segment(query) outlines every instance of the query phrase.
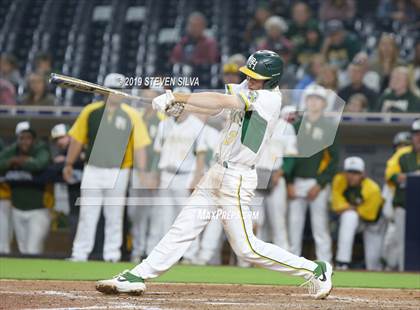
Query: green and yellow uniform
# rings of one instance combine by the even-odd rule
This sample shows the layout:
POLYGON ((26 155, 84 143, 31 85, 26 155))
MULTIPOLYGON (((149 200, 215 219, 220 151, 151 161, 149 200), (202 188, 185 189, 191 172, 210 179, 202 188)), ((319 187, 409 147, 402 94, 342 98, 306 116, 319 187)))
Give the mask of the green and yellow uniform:
POLYGON ((368 222, 375 222, 379 217, 381 208, 383 204, 383 199, 381 195, 381 191, 379 185, 370 178, 364 178, 359 186, 353 187, 349 186, 346 177, 344 173, 339 173, 333 178, 332 189, 332 208, 335 212, 340 213, 350 208, 350 206, 354 206, 361 219, 368 222))
MULTIPOLYGON (((10 182, 11 200, 14 207, 21 210, 31 210, 45 208, 45 207, 50 208, 53 206, 53 188, 51 184, 35 183, 28 180, 28 182, 10 182)), ((46 169, 50 161, 50 153, 46 144, 42 142, 36 142, 28 153, 29 158, 18 171, 22 173, 28 173, 35 177, 41 173, 45 169, 46 169)), ((4 174, 9 170, 8 163, 12 157, 19 155, 19 151, 16 143, 8 147, 0 153, 0 174, 4 174)))
MULTIPOLYGON (((318 184, 322 187, 330 183, 337 170, 339 158, 337 143, 335 140, 331 145, 309 157, 302 157, 293 159, 292 167, 289 167, 289 173, 286 174, 286 179, 288 183, 291 183, 295 177, 304 178, 315 178, 318 184)), ((298 138, 297 142, 299 150, 305 149, 305 145, 314 145, 314 142, 319 138, 319 143, 316 145, 324 145, 327 143, 323 139, 332 129, 330 124, 327 119, 322 117, 314 123, 305 122, 311 128, 302 128, 299 130, 303 121, 300 120, 294 124, 295 129, 298 134, 298 138)))
POLYGON ((102 100, 90 104, 85 107, 80 114, 70 130, 69 134, 72 138, 81 143, 86 145, 86 153, 89 165, 105 168, 131 168, 133 165, 133 156, 134 150, 147 146, 151 143, 147 128, 142 119, 138 111, 124 103, 120 104, 113 110, 109 109, 102 100))
POLYGON ((407 173, 416 171, 420 170, 420 154, 416 153, 412 146, 407 146, 400 149, 388 160, 386 168, 385 175, 386 181, 395 186, 395 192, 393 202, 394 207, 405 207, 405 184, 400 184, 397 180, 398 174, 403 173, 407 173))

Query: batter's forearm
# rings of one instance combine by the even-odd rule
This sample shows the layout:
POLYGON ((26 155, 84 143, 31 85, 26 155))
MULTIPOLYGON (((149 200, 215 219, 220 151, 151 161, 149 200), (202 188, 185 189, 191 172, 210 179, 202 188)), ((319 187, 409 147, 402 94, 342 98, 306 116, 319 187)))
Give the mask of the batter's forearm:
POLYGON ((193 106, 199 108, 212 110, 231 109, 239 109, 243 108, 243 105, 236 96, 232 95, 227 95, 214 92, 202 92, 200 93, 189 94, 179 93, 174 93, 175 101, 180 102, 184 102, 186 107, 193 106))
POLYGON ((218 109, 202 108, 186 104, 188 105, 185 105, 184 111, 194 113, 206 115, 215 115, 219 113, 223 109, 218 109))

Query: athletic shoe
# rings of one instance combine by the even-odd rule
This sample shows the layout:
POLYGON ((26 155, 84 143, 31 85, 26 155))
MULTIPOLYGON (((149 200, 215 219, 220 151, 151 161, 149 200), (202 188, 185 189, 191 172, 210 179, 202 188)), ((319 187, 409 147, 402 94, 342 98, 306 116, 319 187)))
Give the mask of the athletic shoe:
POLYGON ((97 281, 96 285, 96 289, 101 292, 107 294, 112 294, 125 293, 135 295, 140 295, 146 290, 146 286, 143 278, 136 276, 129 271, 126 270, 121 273, 113 278, 108 280, 97 281))
POLYGON ((332 266, 328 262, 320 261, 314 261, 318 266, 314 271, 313 275, 304 283, 300 286, 308 286, 309 293, 314 296, 315 299, 325 299, 330 293, 333 287, 332 284, 332 279, 333 271, 332 266))

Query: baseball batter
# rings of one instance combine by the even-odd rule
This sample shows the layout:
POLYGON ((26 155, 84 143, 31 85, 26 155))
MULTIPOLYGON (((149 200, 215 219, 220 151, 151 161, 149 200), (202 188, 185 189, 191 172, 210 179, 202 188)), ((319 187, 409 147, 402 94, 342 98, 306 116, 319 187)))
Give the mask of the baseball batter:
POLYGON ((239 70, 248 76, 241 84, 229 86, 229 94, 206 92, 190 94, 173 93, 169 91, 153 100, 154 107, 169 114, 179 115, 182 110, 213 115, 224 109, 230 110, 230 116, 223 131, 216 156, 217 161, 202 179, 168 232, 144 261, 132 269, 123 272, 114 278, 97 282, 96 289, 104 293, 121 293, 142 294, 146 289, 145 280, 157 277, 177 263, 193 241, 208 223, 209 219, 200 215, 204 211, 212 211, 221 208, 226 214, 222 221, 226 235, 234 251, 239 257, 256 265, 269 269, 304 277, 311 293, 318 299, 327 298, 332 288, 332 267, 328 262, 308 260, 290 253, 275 245, 258 240, 252 232, 252 220, 248 205, 258 181, 254 167, 258 160, 262 147, 270 137, 280 114, 282 100, 278 85, 283 69, 283 61, 279 55, 271 51, 262 50, 250 55, 246 65, 239 70))

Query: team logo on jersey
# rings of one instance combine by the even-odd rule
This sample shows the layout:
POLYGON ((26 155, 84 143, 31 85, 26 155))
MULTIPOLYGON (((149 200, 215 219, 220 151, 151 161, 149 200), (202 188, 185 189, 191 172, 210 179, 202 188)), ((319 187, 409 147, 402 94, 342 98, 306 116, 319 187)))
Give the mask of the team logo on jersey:
POLYGON ((248 94, 248 101, 249 99, 250 103, 254 103, 257 100, 258 96, 258 92, 256 91, 249 91, 248 94))

